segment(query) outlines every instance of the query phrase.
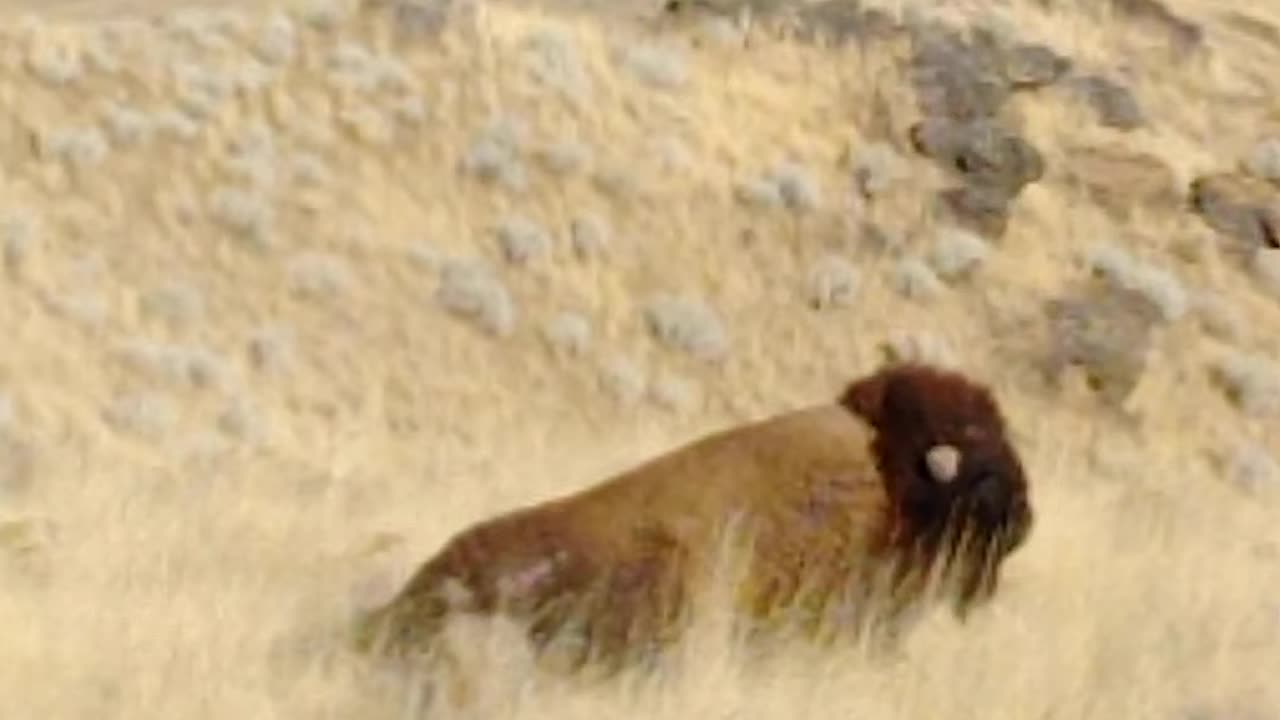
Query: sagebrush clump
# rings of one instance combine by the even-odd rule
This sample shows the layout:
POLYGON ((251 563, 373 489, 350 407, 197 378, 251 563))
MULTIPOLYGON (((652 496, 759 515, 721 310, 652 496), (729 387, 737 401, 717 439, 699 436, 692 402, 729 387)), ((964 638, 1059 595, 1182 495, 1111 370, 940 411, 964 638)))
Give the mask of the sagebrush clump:
POLYGON ((1280 411, 1280 365, 1267 356, 1242 350, 1233 350, 1216 359, 1211 366, 1211 376, 1234 404, 1247 415, 1258 417, 1269 417, 1280 411))
POLYGON ((1190 304, 1186 289, 1180 280, 1168 270, 1142 261, 1116 245, 1100 244, 1091 248, 1086 256, 1087 263, 1093 272, 1115 286, 1141 295, 1157 308, 1162 319, 1169 322, 1179 319, 1186 313, 1190 304))
POLYGON ((857 268, 848 260, 838 255, 828 254, 817 259, 810 267, 807 278, 806 297, 809 306, 820 310, 851 305, 861 285, 861 275, 857 268))
POLYGON ((268 248, 273 244, 274 211, 271 205, 259 195, 234 187, 224 186, 213 189, 209 203, 209 213, 213 220, 229 230, 238 238, 259 249, 268 248))
POLYGON ((893 268, 892 285, 897 292, 907 299, 929 301, 940 295, 945 289, 944 284, 932 267, 919 257, 906 257, 899 260, 893 268))
POLYGON ((440 271, 440 279, 436 294, 437 301, 450 313, 472 321, 484 330, 499 336, 508 335, 514 331, 517 318, 515 302, 510 292, 494 272, 479 261, 466 261, 452 260, 445 263, 440 271))
POLYGON ((941 231, 935 241, 931 257, 931 264, 936 273, 944 280, 953 281, 967 277, 986 261, 991 252, 989 244, 976 234, 959 228, 948 228, 941 231))
POLYGON ((289 259, 287 269, 289 286, 292 292, 301 297, 308 298, 326 298, 344 294, 352 290, 355 284, 355 277, 349 263, 342 257, 328 253, 316 252, 302 252, 289 259))
POLYGON ((585 213, 572 218, 570 226, 570 242, 575 255, 579 260, 590 261, 603 258, 609 253, 613 231, 610 224, 603 216, 593 213, 585 213))
POLYGON ((116 396, 103 408, 102 418, 107 425, 118 432, 135 436, 145 439, 158 439, 172 429, 180 417, 177 403, 171 395, 157 391, 125 392, 116 396))
POLYGON ((541 225, 524 215, 512 215, 501 221, 495 231, 503 256, 509 262, 516 265, 525 265, 550 253, 553 245, 551 237, 541 225))
POLYGON ((543 336, 554 352, 573 357, 581 356, 590 349, 592 337, 590 320, 580 313, 565 311, 557 314, 548 320, 543 329, 543 336))
POLYGON ((645 305, 644 314, 649 329, 654 337, 664 345, 704 360, 718 360, 726 357, 729 347, 729 338, 722 321, 716 312, 704 302, 694 298, 663 293, 654 297, 645 305))

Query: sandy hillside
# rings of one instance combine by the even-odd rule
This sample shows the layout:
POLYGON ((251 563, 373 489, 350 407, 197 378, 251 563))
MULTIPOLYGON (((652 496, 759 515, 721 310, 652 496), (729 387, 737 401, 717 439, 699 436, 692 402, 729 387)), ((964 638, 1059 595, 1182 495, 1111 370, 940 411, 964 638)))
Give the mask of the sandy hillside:
POLYGON ((995 386, 1026 453, 1039 521, 1030 544, 1009 564, 1007 592, 969 626, 927 617, 892 664, 875 664, 851 652, 789 654, 755 671, 713 636, 661 681, 575 691, 537 678, 509 643, 476 646, 481 703, 439 718, 1162 718, 1280 718, 1280 532, 1280 96, 1280 9, 1261 0, 965 3, 810 10, 786 37, 765 19, 745 28, 707 6, 663 21, 630 23, 515 4, 456 4, 450 16, 313 1, 288 10, 162 13, 147 21, 115 10, 144 4, 4 1, 0 36, 0 488, 0 718, 401 718, 404 689, 333 647, 330 633, 354 606, 379 599, 452 532, 485 515, 570 490, 706 431, 826 398, 889 355, 920 356, 964 368, 995 386), (808 39, 814 26, 859 31, 840 49, 808 39), (986 29, 987 44, 966 41, 933 21, 986 29))

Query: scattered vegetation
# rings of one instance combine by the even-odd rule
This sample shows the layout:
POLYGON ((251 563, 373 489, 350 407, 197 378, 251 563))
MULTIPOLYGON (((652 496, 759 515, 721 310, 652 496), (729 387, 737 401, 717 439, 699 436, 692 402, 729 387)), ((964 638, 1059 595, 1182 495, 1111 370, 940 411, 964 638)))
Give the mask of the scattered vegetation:
POLYGON ((446 310, 453 314, 470 320, 489 333, 500 336, 508 335, 514 331, 517 319, 517 312, 514 299, 506 287, 493 271, 479 261, 467 261, 451 260, 442 266, 436 297, 446 310))
POLYGON ((851 305, 860 287, 861 275, 855 266, 848 260, 838 255, 828 254, 815 261, 811 267, 808 276, 807 297, 809 305, 820 310, 851 305))
POLYGON ((701 300, 686 296, 661 293, 650 299, 644 309, 645 320, 652 335, 662 344, 703 360, 719 360, 725 358, 729 350, 729 336, 717 313, 701 300))
POLYGON ((1241 714, 1279 706, 1259 667, 1275 666, 1276 545, 1269 534, 1280 447, 1269 430, 1279 410, 1280 285, 1280 148, 1265 98, 1280 94, 1256 27, 1237 50, 1208 31, 1219 10, 1178 15, 1159 0, 1111 0, 1108 13, 1020 0, 973 16, 969 7, 824 0, 799 9, 758 2, 688 2, 642 29, 617 11, 608 21, 463 0, 300 0, 295 7, 165 12, 151 20, 0 22, 0 95, 12 121, 0 131, 0 321, 11 341, 0 365, 0 689, 41 717, 159 714, 402 716, 393 678, 337 652, 323 631, 341 623, 349 585, 371 572, 394 579, 394 547, 363 553, 384 532, 417 549, 436 545, 448 522, 564 490, 581 468, 688 439, 687 430, 815 401, 865 363, 913 361, 960 365, 997 383, 1025 446, 1043 519, 996 606, 965 624, 922 617, 899 665, 877 666, 851 651, 772 653, 763 674, 733 647, 691 649, 692 665, 610 696, 543 683, 497 642, 463 644, 488 656, 472 716, 915 716, 964 711, 995 717, 1187 716, 1205 687, 1241 714), (1123 405, 1146 378, 1154 398, 1120 431, 1115 415, 1053 389, 1070 368, 1108 404, 1123 405), (1125 684, 1098 679, 1116 666, 1133 669, 1125 684), (1210 45, 1212 63, 1187 62, 1210 45))

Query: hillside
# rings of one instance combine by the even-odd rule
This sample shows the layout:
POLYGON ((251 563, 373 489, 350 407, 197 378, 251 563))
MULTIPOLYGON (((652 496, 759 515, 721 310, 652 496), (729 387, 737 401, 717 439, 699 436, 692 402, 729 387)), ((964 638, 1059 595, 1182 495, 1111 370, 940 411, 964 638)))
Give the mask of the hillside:
POLYGON ((382 598, 449 535, 483 516, 571 490, 707 431, 825 399, 887 357, 921 357, 962 368, 994 386, 1032 473, 1036 535, 1008 566, 1006 592, 968 626, 929 616, 890 664, 844 652, 789 655, 757 670, 711 633, 664 682, 583 690, 538 682, 505 640, 475 646, 484 696, 460 718, 630 718, 1280 718, 1280 539, 1274 519, 1280 497, 1280 73, 1280 9, 1261 0, 1018 0, 945 3, 833 2, 788 16, 764 0, 747 23, 728 0, 689 4, 670 14, 642 4, 312 0, 289 6, 175 10, 159 2, 0 2, 0 375, 0 717, 405 718, 397 685, 332 647, 331 631, 355 607, 382 598))

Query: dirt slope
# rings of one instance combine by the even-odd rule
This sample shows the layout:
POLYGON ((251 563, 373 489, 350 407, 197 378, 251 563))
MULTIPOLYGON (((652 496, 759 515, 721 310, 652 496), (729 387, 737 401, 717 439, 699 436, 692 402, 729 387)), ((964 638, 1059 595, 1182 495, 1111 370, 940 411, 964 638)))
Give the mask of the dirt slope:
POLYGON ((692 646, 693 667, 658 688, 575 691, 551 683, 517 694, 530 675, 509 645, 476 646, 488 691, 474 717, 806 717, 1159 718, 1280 717, 1272 668, 1280 667, 1280 548, 1273 522, 1280 482, 1280 142, 1280 16, 1267 3, 1007 3, 864 5, 855 14, 827 5, 799 18, 797 39, 779 39, 761 19, 749 31, 705 8, 645 24, 506 4, 459 5, 438 33, 432 16, 330 2, 121 22, 156 3, 1 3, 0 50, 0 326, 8 337, 0 359, 0 704, 3 717, 397 717, 402 699, 328 644, 326 632, 355 604, 381 596, 454 530, 489 513, 564 492, 712 428, 822 399, 890 354, 928 356, 989 380, 1005 403, 1034 477, 1041 525, 1010 569, 1008 594, 970 627, 927 617, 895 664, 881 667, 849 655, 796 656, 753 676, 731 646, 692 646), (813 26, 851 30, 860 40, 835 50, 804 40, 813 26), (929 20, 988 29, 987 41, 959 38, 929 20))

